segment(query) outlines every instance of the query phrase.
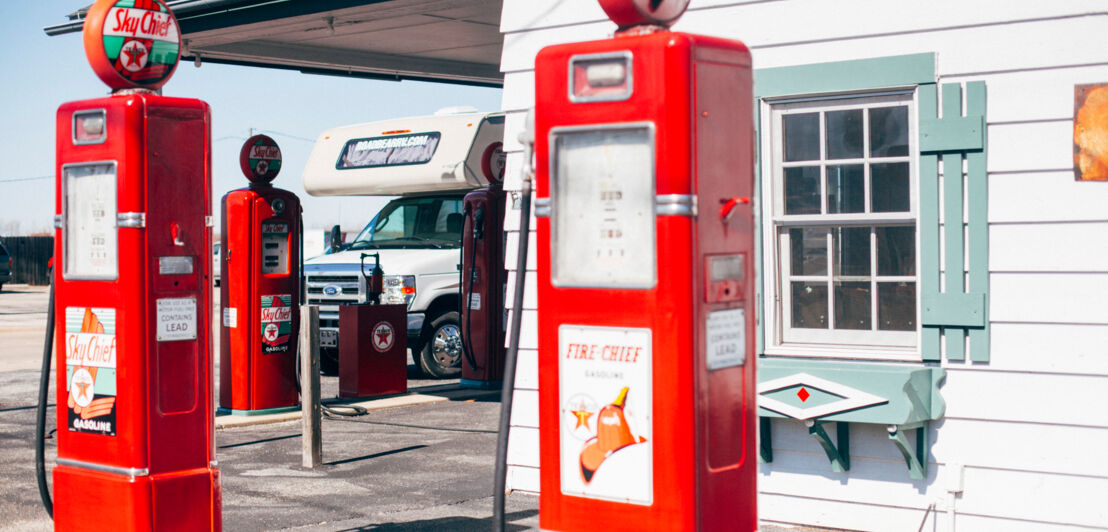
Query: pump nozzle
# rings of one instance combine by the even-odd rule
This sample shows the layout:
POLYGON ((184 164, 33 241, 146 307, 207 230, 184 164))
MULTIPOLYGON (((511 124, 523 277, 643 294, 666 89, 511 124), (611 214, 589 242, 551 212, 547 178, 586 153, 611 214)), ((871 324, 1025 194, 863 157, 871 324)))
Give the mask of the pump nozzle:
POLYGON ((375 305, 379 305, 381 296, 383 293, 383 271, 380 267, 380 262, 379 253, 370 254, 366 253, 361 253, 361 272, 366 282, 367 303, 375 305), (368 276, 365 271, 364 262, 367 257, 372 257, 375 261, 371 272, 368 276))
POLYGON ((473 231, 475 240, 480 240, 484 238, 484 220, 485 210, 484 206, 479 206, 476 210, 474 217, 473 231))

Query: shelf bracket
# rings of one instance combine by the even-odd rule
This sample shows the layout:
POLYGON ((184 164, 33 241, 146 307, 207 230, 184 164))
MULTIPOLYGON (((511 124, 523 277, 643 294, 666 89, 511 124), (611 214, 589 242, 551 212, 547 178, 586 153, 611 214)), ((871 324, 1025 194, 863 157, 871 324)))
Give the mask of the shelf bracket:
POLYGON ((769 463, 773 461, 771 421, 769 417, 759 417, 759 459, 761 463, 769 463))
POLYGON ((836 472, 845 472, 850 470, 849 447, 849 423, 841 422, 836 422, 836 437, 834 443, 819 421, 809 419, 804 421, 811 435, 817 440, 825 452, 832 465, 832 470, 836 472))
POLYGON ((926 468, 927 464, 926 455, 928 447, 927 423, 918 423, 907 425, 888 425, 887 429, 890 438, 903 456, 909 470, 910 479, 920 480, 925 478, 927 473, 926 468), (916 434, 916 441, 914 447, 910 444, 904 432, 915 428, 916 434))

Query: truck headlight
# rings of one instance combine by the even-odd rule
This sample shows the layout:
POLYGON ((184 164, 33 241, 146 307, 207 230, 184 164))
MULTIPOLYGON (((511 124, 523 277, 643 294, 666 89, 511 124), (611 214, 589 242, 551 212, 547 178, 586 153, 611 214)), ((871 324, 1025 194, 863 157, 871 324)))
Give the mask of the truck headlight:
POLYGON ((383 277, 384 291, 382 298, 382 304, 401 304, 410 305, 414 299, 416 294, 415 281, 415 276, 409 275, 387 275, 383 277))

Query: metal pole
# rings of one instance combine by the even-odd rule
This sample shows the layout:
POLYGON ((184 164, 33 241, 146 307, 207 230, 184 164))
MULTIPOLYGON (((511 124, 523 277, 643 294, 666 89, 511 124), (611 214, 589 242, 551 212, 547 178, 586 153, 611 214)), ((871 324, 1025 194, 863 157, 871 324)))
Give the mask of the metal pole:
POLYGON ((301 305, 299 351, 302 424, 302 466, 311 470, 322 464, 321 412, 319 333, 319 307, 315 305, 301 305))

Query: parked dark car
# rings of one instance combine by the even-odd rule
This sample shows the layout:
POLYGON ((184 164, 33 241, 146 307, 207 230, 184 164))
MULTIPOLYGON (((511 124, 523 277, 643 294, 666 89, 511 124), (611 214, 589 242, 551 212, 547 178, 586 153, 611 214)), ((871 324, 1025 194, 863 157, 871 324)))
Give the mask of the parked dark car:
POLYGON ((10 255, 2 243, 0 243, 0 289, 2 289, 4 283, 11 281, 12 267, 12 260, 10 255))

